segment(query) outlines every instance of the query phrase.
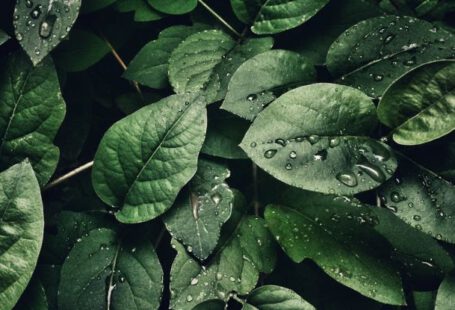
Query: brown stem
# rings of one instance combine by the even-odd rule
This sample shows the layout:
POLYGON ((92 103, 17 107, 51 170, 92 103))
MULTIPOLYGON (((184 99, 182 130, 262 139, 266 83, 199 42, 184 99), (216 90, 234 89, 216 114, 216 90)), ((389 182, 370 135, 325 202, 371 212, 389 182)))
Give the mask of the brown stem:
POLYGON ((89 169, 93 166, 94 161, 90 161, 90 162, 78 167, 71 171, 47 184, 44 189, 44 191, 54 187, 77 175, 89 169))

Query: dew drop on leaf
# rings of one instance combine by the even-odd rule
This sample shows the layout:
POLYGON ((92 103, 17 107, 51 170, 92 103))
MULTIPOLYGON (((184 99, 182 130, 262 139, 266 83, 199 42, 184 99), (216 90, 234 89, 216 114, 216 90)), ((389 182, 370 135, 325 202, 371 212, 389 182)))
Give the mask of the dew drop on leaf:
POLYGON ((268 159, 270 159, 274 157, 277 152, 277 150, 275 149, 269 149, 271 150, 267 150, 264 154, 264 157, 268 159))
POLYGON ((338 181, 339 181, 343 184, 349 187, 354 187, 358 185, 358 181, 356 176, 352 173, 338 173, 336 177, 338 181))

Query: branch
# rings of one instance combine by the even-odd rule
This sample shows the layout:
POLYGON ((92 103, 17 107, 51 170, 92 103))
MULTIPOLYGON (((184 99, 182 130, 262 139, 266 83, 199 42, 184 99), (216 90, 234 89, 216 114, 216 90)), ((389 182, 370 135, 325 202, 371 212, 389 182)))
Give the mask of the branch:
POLYGON ((198 0, 199 3, 206 9, 227 28, 237 36, 237 37, 241 38, 243 36, 236 30, 225 20, 209 6, 202 0, 198 0))
POLYGON ((75 169, 60 177, 51 182, 44 187, 44 191, 45 191, 58 185, 75 176, 89 169, 93 166, 94 161, 90 161, 90 162, 78 167, 75 169))

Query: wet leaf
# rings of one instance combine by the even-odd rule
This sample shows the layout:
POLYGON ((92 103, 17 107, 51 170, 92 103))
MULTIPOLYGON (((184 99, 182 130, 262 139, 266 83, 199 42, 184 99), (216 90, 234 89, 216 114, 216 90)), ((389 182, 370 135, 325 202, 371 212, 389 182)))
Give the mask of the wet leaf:
POLYGON ((156 21, 162 19, 165 15, 160 13, 155 10, 149 5, 148 6, 147 0, 116 0, 118 1, 114 4, 114 8, 120 12, 134 12, 134 20, 137 22, 145 22, 156 21))
POLYGON ((197 4, 197 0, 174 0, 170 1, 166 0, 147 0, 150 5, 155 9, 163 13, 177 15, 185 14, 191 12, 196 8, 197 4))
POLYGON ((453 293, 455 289, 455 277, 453 273, 452 273, 448 275, 447 276, 441 284, 438 291, 437 295, 436 300, 435 310, 451 310, 455 302, 455 296, 453 293))
POLYGON ((264 310, 272 310, 276 309, 285 310, 313 310, 317 309, 303 299, 295 292, 287 288, 274 285, 266 285, 255 289, 248 296, 246 301, 249 305, 253 306, 253 309, 264 310))

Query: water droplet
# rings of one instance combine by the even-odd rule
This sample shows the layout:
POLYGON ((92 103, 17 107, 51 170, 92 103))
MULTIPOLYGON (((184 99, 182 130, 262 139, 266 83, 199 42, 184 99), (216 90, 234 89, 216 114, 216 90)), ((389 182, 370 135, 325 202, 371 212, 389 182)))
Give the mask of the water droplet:
POLYGON ((322 161, 326 160, 328 152, 326 151, 328 150, 322 150, 318 152, 314 155, 313 154, 313 159, 317 161, 322 161))
POLYGON ((416 215, 413 216, 413 219, 416 221, 420 221, 421 220, 421 216, 416 214, 416 215))
POLYGON ((16 37, 18 41, 22 41, 23 37, 21 33, 17 33, 16 36, 16 37))
POLYGON ((386 179, 386 178, 383 172, 376 166, 367 162, 357 163, 356 165, 359 169, 367 174, 370 178, 379 183, 383 183, 386 179))
POLYGON ((392 202, 398 203, 404 200, 406 200, 406 197, 403 196, 399 193, 395 191, 391 193, 390 198, 392 202))
POLYGON ((252 101, 256 100, 257 99, 257 95, 255 94, 251 94, 247 96, 247 100, 251 102, 252 101))
POLYGON ((284 146, 286 145, 286 141, 283 139, 279 138, 275 140, 275 143, 280 144, 278 145, 284 146))
POLYGON ((191 285, 196 285, 198 282, 199 281, 198 278, 193 278, 191 281, 191 285))
POLYGON ((339 181, 343 184, 349 187, 353 187, 357 186, 358 183, 357 178, 353 173, 338 173, 336 177, 338 181, 339 181))
POLYGON ((384 43, 387 44, 389 43, 394 39, 395 35, 389 35, 385 38, 384 43))
POLYGON ((191 302, 193 299, 194 298, 190 295, 188 295, 186 299, 188 301, 186 302, 191 302))
POLYGON ((303 142, 305 139, 305 137, 304 136, 299 136, 295 138, 295 141, 301 143, 299 142, 303 142))
POLYGON ((48 15, 42 22, 40 26, 39 33, 39 34, 41 37, 46 39, 47 38, 51 35, 55 21, 56 21, 56 16, 54 15, 48 15))
POLYGON ((437 240, 442 240, 443 238, 441 234, 437 234, 436 237, 437 240))
POLYGON ((38 6, 34 8, 30 13, 30 17, 34 19, 38 19, 40 17, 41 13, 41 10, 38 6))
POLYGON ((223 275, 219 272, 216 273, 216 278, 217 280, 221 280, 223 277, 223 275))
POLYGON ((230 277, 229 280, 233 282, 235 282, 235 278, 234 277, 230 277))
POLYGON ((257 145, 257 143, 255 142, 253 142, 249 145, 253 148, 255 148, 257 145))
POLYGON ((218 193, 216 193, 211 196, 211 200, 217 205, 219 204, 222 199, 221 195, 218 193))
POLYGON ((292 164, 288 163, 285 165, 285 169, 288 170, 292 170, 292 164))
POLYGON ((190 246, 188 246, 187 249, 187 251, 191 253, 193 250, 194 249, 190 246))
POLYGON ((277 152, 277 150, 273 149, 269 149, 271 150, 267 150, 264 154, 264 157, 268 159, 270 159, 274 157, 277 152))
POLYGON ((312 144, 313 144, 317 143, 320 139, 321 138, 317 135, 310 135, 308 138, 309 142, 312 144))
POLYGON ((409 59, 404 61, 403 64, 406 66, 413 66, 416 62, 416 58, 414 55, 413 57, 409 59))
POLYGON ((378 74, 374 74, 373 77, 374 81, 382 81, 384 77, 383 75, 378 74))
POLYGON ((295 151, 291 151, 289 155, 289 156, 291 159, 295 159, 297 157, 297 153, 295 151))
POLYGON ((330 138, 329 142, 329 146, 333 148, 334 147, 338 146, 340 142, 340 139, 337 137, 332 137, 334 138, 330 138))

